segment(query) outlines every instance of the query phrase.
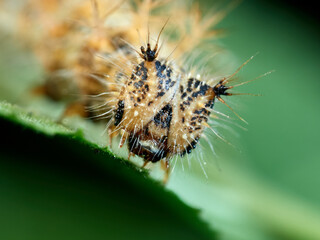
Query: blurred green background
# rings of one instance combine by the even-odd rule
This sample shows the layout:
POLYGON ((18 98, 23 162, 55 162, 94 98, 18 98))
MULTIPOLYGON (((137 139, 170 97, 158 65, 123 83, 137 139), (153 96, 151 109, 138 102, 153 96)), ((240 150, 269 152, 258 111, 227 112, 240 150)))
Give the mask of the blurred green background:
MULTIPOLYGON (((207 178, 197 162, 198 155, 194 154, 189 167, 178 162, 167 186, 172 191, 187 204, 201 210, 200 215, 214 229, 218 231, 221 239, 252 240, 320 239, 320 161, 319 147, 320 97, 318 93, 320 89, 319 72, 320 68, 319 27, 319 20, 310 1, 300 5, 293 4, 289 1, 264 1, 244 0, 217 26, 227 30, 227 36, 218 41, 233 54, 236 61, 231 63, 235 68, 255 53, 260 52, 240 73, 243 79, 251 79, 271 70, 276 70, 271 75, 238 89, 243 92, 260 93, 261 97, 240 96, 230 100, 237 112, 249 122, 248 131, 236 129, 238 135, 235 145, 239 146, 236 150, 215 138, 211 138, 216 148, 217 156, 207 154, 205 170, 207 178)), ((134 239, 137 234, 134 229, 145 229, 146 234, 139 237, 144 239, 154 234, 159 239, 166 237, 176 238, 174 228, 163 235, 159 234, 162 230, 161 225, 149 226, 150 221, 145 221, 145 228, 133 222, 143 218, 143 213, 131 212, 135 207, 128 207, 130 214, 136 215, 131 220, 127 219, 128 214, 122 213, 124 221, 122 226, 105 227, 115 220, 107 217, 111 210, 104 205, 114 198, 103 185, 108 183, 103 170, 90 170, 92 175, 78 174, 89 168, 83 163, 79 164, 76 171, 60 162, 44 165, 39 161, 35 161, 30 165, 23 160, 23 156, 5 151, 1 154, 0 181, 0 207, 1 239, 62 239, 62 235, 69 239, 111 239, 115 238, 134 239), (109 235, 111 230, 120 232, 128 228, 128 234, 109 235), (148 233, 148 225, 152 230, 159 226, 159 232, 148 233), (46 236, 48 232, 53 236, 46 236)), ((23 82, 34 81, 41 73, 30 55, 21 56, 2 41, 1 53, 0 100, 16 101, 17 97, 26 90, 23 82), (11 92, 13 83, 15 87, 15 93, 11 92)), ((34 112, 42 104, 51 110, 63 107, 46 102, 33 105, 34 112)), ((210 6, 213 1, 201 1, 202 7, 210 6)), ((177 236, 183 237, 183 231, 177 226, 177 236)), ((218 109, 226 110, 225 106, 217 105, 218 109)), ((165 216, 157 218, 158 214, 153 217, 165 221, 165 216)), ((135 205, 138 210, 141 205, 135 205)))
MULTIPOLYGON (((320 183, 319 172, 320 168, 319 139, 320 129, 318 125, 320 121, 319 95, 320 85, 318 72, 320 68, 319 27, 318 17, 310 1, 302 3, 279 1, 244 1, 227 16, 219 26, 228 30, 228 36, 220 41, 237 57, 239 65, 252 55, 259 53, 241 72, 241 76, 248 80, 270 70, 276 70, 270 75, 242 88, 242 92, 261 93, 263 97, 253 97, 239 100, 241 106, 236 110, 249 122, 248 131, 239 131, 242 153, 223 154, 219 160, 221 171, 214 174, 214 170, 209 171, 216 177, 225 180, 232 193, 226 193, 226 199, 230 200, 229 194, 236 198, 235 202, 242 202, 251 213, 250 220, 246 223, 242 219, 233 223, 244 231, 252 227, 255 223, 269 232, 264 237, 252 234, 251 239, 319 239, 320 193, 319 189, 320 183)), ((236 239, 250 239, 247 235, 243 237, 237 236, 236 239)), ((232 218, 243 217, 241 209, 239 214, 232 218)), ((225 208, 231 208, 227 203, 225 208)), ((218 186, 213 181, 212 185, 218 186)), ((212 204, 217 203, 212 199, 212 204)))
POLYGON ((255 76, 272 69, 276 70, 266 79, 260 80, 249 86, 245 90, 262 93, 263 97, 258 97, 247 103, 244 113, 249 123, 249 131, 242 135, 242 139, 246 148, 247 157, 244 161, 245 168, 253 171, 277 187, 286 189, 298 197, 318 206, 320 202, 320 191, 316 191, 320 183, 318 172, 320 165, 320 158, 318 146, 320 129, 318 125, 320 118, 320 108, 316 106, 320 101, 320 80, 318 72, 320 69, 319 26, 315 19, 306 12, 299 11, 294 4, 290 6, 290 1, 277 4, 273 2, 245 1, 223 21, 223 25, 235 30, 223 41, 227 48, 240 57, 257 52, 261 52, 242 73, 246 75, 255 76))

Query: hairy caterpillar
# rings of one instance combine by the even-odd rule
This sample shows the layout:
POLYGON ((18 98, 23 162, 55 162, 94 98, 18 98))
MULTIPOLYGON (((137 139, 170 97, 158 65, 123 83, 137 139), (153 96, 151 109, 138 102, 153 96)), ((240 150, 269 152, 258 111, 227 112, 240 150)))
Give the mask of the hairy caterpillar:
POLYGON ((229 105, 223 100, 223 96, 235 95, 228 90, 245 83, 230 85, 241 68, 247 61, 231 75, 217 79, 208 76, 200 78, 197 73, 197 67, 188 67, 188 52, 194 51, 203 39, 214 37, 218 33, 210 29, 227 14, 225 9, 209 17, 202 17, 198 5, 185 6, 183 2, 163 0, 155 1, 150 0, 122 1, 114 2, 110 0, 72 0, 66 1, 52 0, 48 1, 30 0, 22 7, 18 24, 18 34, 24 37, 40 59, 46 72, 46 81, 41 90, 53 99, 58 100, 73 97, 64 115, 76 114, 107 120, 110 140, 119 135, 121 147, 127 143, 130 155, 137 155, 143 158, 145 163, 162 161, 168 172, 171 157, 183 156, 195 149, 207 128, 215 131, 208 123, 210 117, 217 117, 212 112, 217 99, 231 109, 229 105), (150 31, 158 33, 154 39, 150 31), (166 36, 166 40, 161 40, 162 34, 166 36), (134 46, 141 45, 139 50, 134 46), (168 29, 171 33, 164 33, 168 29))

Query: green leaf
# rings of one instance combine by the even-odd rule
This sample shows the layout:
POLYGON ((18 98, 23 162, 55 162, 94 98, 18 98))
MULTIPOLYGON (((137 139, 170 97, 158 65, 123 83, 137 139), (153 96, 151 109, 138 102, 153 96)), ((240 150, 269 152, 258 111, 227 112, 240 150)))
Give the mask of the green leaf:
POLYGON ((85 139, 81 131, 75 131, 56 123, 49 119, 32 114, 6 102, 0 102, 0 124, 2 131, 3 142, 0 148, 0 211, 1 239, 136 239, 216 239, 216 235, 199 217, 199 211, 188 206, 170 191, 165 189, 161 184, 149 178, 147 174, 129 162, 115 156, 107 149, 99 147, 85 139))

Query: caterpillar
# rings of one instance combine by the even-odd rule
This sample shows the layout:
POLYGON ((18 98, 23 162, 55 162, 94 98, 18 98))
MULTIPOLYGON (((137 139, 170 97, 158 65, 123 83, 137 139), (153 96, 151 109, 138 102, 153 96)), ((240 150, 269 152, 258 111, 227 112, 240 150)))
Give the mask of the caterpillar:
POLYGON ((219 32, 211 29, 226 15, 230 7, 219 11, 212 15, 203 17, 198 4, 187 5, 182 1, 158 0, 124 0, 115 2, 110 0, 70 0, 66 1, 56 0, 45 1, 37 0, 29 0, 21 8, 17 25, 17 35, 23 38, 40 59, 46 74, 44 85, 39 88, 44 94, 57 101, 69 99, 69 106, 63 115, 67 116, 75 113, 85 117, 91 117, 106 120, 110 143, 116 136, 120 138, 120 148, 127 144, 129 156, 136 155, 144 160, 143 168, 149 163, 162 162, 167 176, 170 168, 170 160, 174 157, 189 154, 195 149, 208 128, 217 133, 208 122, 211 117, 218 117, 214 112, 214 105, 218 101, 230 108, 238 118, 244 121, 227 103, 223 98, 238 94, 229 91, 252 80, 232 85, 241 68, 250 61, 252 57, 241 65, 233 74, 217 79, 209 76, 201 77, 197 73, 197 68, 189 65, 190 53, 200 46, 204 39, 213 39, 219 32), (150 31, 158 32, 155 38, 150 31))

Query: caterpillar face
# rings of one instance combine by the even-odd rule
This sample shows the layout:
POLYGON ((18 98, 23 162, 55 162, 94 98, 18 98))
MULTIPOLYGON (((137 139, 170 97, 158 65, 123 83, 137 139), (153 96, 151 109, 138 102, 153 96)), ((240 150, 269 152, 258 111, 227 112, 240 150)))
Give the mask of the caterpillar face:
POLYGON ((128 139, 128 146, 130 152, 141 157, 146 161, 156 162, 164 158, 169 158, 177 154, 182 155, 189 153, 195 148, 207 123, 216 95, 221 88, 212 87, 201 81, 195 78, 190 78, 173 64, 169 64, 164 60, 159 60, 156 58, 157 52, 150 52, 150 46, 148 46, 146 52, 142 46, 141 51, 142 61, 134 67, 131 75, 126 81, 120 92, 117 106, 114 117, 114 127, 123 130, 128 139))

